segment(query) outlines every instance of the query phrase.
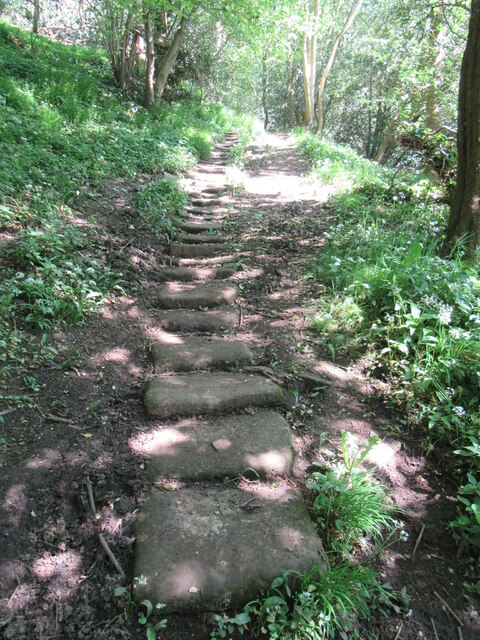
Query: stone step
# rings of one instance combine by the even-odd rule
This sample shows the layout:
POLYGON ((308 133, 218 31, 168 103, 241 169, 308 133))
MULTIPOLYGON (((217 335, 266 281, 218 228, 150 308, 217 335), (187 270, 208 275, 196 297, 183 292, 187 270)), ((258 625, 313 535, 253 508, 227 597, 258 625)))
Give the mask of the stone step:
POLYGON ((199 245, 178 243, 174 242, 169 245, 169 249, 170 255, 177 257, 189 258, 202 257, 208 257, 218 255, 219 252, 224 252, 231 250, 231 246, 227 244, 203 243, 199 245))
POLYGON ((165 330, 192 333, 215 333, 226 329, 235 328, 239 326, 240 315, 237 310, 221 309, 207 311, 194 311, 182 310, 181 314, 176 311, 160 311, 156 317, 159 323, 165 330))
POLYGON ((165 309, 195 309, 215 307, 234 304, 238 295, 238 288, 233 284, 222 282, 217 283, 197 284, 189 284, 171 283, 165 286, 160 290, 156 299, 156 306, 165 309))
POLYGON ((279 413, 269 410, 259 410, 253 415, 232 415, 209 419, 191 418, 182 419, 171 424, 157 426, 149 432, 141 432, 130 441, 130 445, 137 454, 150 460, 147 471, 151 480, 156 482, 166 477, 187 481, 233 478, 242 475, 247 468, 253 468, 260 477, 271 475, 289 475, 292 461, 292 447, 288 423, 279 413))
POLYGON ((180 227, 183 231, 191 234, 193 233, 197 233, 199 234, 205 232, 217 230, 221 230, 223 226, 221 222, 207 221, 202 221, 192 220, 181 223, 180 227))
POLYGON ((235 264, 239 259, 239 254, 226 254, 224 255, 207 257, 203 258, 194 258, 172 257, 172 265, 182 266, 201 267, 219 265, 235 264))
POLYGON ((222 186, 210 186, 203 189, 202 188, 202 193, 207 194, 213 194, 217 195, 221 194, 225 194, 227 191, 226 187, 222 186))
POLYGON ((215 487, 193 487, 170 491, 155 490, 138 518, 134 572, 134 596, 137 601, 144 599, 165 604, 164 612, 180 612, 222 610, 240 607, 257 595, 286 570, 308 572, 322 555, 322 544, 313 526, 303 499, 297 491, 284 485, 258 484, 247 489, 215 487))
POLYGON ((193 206, 187 205, 185 208, 186 211, 191 214, 196 216, 200 216, 204 221, 213 220, 220 222, 227 217, 225 211, 224 207, 213 207, 193 206))
POLYGON ((155 274, 156 279, 161 281, 204 282, 221 279, 227 279, 232 276, 235 272, 234 268, 223 267, 175 267, 162 269, 155 274))
POLYGON ((156 377, 149 382, 145 391, 144 402, 148 416, 164 419, 176 417, 185 417, 239 410, 250 406, 267 407, 276 406, 282 402, 283 394, 281 388, 270 380, 258 375, 223 373, 195 373, 186 375, 156 377))
POLYGON ((220 198, 202 198, 196 197, 190 199, 193 206, 200 207, 208 207, 214 205, 220 206, 225 202, 220 198))
POLYGON ((205 233, 201 234, 197 233, 189 234, 191 233, 182 233, 180 236, 180 242, 186 244, 211 244, 209 243, 218 244, 225 243, 225 235, 214 232, 212 233, 205 233))
POLYGON ((195 337, 188 338, 167 334, 163 339, 153 344, 152 349, 152 356, 155 372, 185 372, 210 369, 230 369, 234 366, 251 365, 253 361, 253 353, 245 342, 224 340, 217 338, 210 339, 205 337, 201 338, 195 337))

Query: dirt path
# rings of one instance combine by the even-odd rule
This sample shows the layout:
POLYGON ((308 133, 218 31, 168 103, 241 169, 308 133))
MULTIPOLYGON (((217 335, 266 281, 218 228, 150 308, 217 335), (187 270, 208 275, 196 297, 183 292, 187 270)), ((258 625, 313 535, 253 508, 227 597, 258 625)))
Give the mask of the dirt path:
MULTIPOLYGON (((7 638, 137 638, 135 623, 127 624, 112 590, 122 581, 99 547, 97 533, 102 531, 130 579, 133 575, 134 545, 137 520, 153 489, 144 450, 136 449, 153 427, 142 406, 145 381, 152 373, 151 346, 165 334, 165 312, 157 307, 161 275, 172 259, 130 208, 129 197, 137 185, 110 184, 98 200, 84 202, 84 215, 94 212, 108 261, 124 276, 130 295, 117 295, 96 319, 70 333, 59 332, 54 336, 61 366, 31 370, 38 386, 32 406, 4 416, 2 435, 8 443, 0 453, 2 488, 0 516, 2 555, 0 570, 0 634, 7 638), (85 485, 87 475, 92 482, 99 518, 90 513, 85 485)), ((436 591, 461 618, 465 640, 479 637, 479 615, 462 594, 463 565, 446 527, 455 512, 455 502, 439 471, 417 453, 414 446, 400 438, 401 428, 384 405, 380 389, 351 362, 332 362, 318 351, 308 318, 321 291, 315 282, 304 278, 310 258, 321 248, 322 236, 334 214, 328 204, 328 193, 303 178, 307 167, 284 135, 267 135, 248 151, 243 172, 227 168, 226 179, 233 188, 225 201, 214 204, 213 216, 229 213, 226 228, 238 244, 242 269, 229 276, 241 295, 218 326, 234 318, 236 340, 248 344, 259 367, 283 389, 294 452, 289 487, 307 496, 306 485, 314 461, 335 458, 342 428, 364 441, 372 430, 386 438, 371 457, 402 511, 406 538, 380 556, 378 569, 397 590, 405 586, 411 599, 410 614, 375 615, 365 626, 363 638, 393 639, 402 624, 401 639, 435 638, 431 622, 433 618, 439 638, 458 639, 457 623, 434 595, 436 591), (412 553, 423 525, 425 529, 414 559, 412 553), (318 377, 303 376, 304 369, 314 370, 318 377)), ((171 616, 167 638, 175 640, 204 637, 211 616, 171 616)), ((206 280, 218 265, 200 265, 206 280)), ((210 183, 216 167, 202 168, 210 183)), ((194 174, 185 184, 191 191, 198 176, 194 174)), ((12 388, 21 388, 22 381, 12 380, 12 388)))

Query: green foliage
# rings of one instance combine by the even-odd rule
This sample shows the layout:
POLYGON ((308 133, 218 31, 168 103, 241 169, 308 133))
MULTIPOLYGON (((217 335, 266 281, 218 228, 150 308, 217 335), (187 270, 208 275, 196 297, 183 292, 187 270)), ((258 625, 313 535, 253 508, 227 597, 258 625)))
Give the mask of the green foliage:
POLYGON ((112 275, 108 268, 84 252, 88 246, 87 238, 72 225, 58 218, 44 224, 40 229, 28 227, 21 233, 13 248, 8 251, 14 263, 14 274, 10 268, 4 275, 4 280, 0 282, 0 306, 11 319, 19 315, 27 322, 41 329, 49 327, 59 321, 78 322, 101 303, 111 288, 112 275))
POLYGON ((138 624, 145 627, 147 640, 155 640, 157 636, 157 632, 167 627, 167 618, 155 621, 156 615, 165 605, 161 603, 157 603, 154 607, 151 601, 146 598, 137 603, 132 596, 130 590, 124 587, 120 586, 114 589, 115 596, 124 598, 124 603, 125 621, 130 622, 136 620, 138 624))
MULTIPOLYGON (((392 401, 406 410, 410 423, 424 426, 426 451, 439 446, 448 456, 454 449, 463 465, 457 472, 478 474, 480 467, 480 449, 478 445, 480 381, 477 371, 480 358, 480 275, 477 266, 462 260, 462 247, 458 246, 449 260, 437 255, 446 218, 446 207, 436 203, 433 185, 420 176, 416 178, 379 168, 373 173, 365 160, 357 157, 358 173, 349 148, 342 158, 341 147, 333 146, 331 174, 339 177, 339 186, 335 179, 331 186, 338 194, 333 199, 335 220, 325 234, 325 243, 311 267, 311 274, 326 287, 314 325, 320 331, 320 342, 328 346, 340 335, 344 349, 353 357, 368 354, 371 369, 389 380, 393 390, 392 401), (330 312, 342 307, 355 310, 352 318, 348 313, 330 312), (335 323, 327 316, 334 315, 335 323)), ((468 531, 476 529, 475 509, 465 503, 466 496, 459 495, 462 511, 455 525, 456 530, 465 532, 469 540, 474 538, 468 531)), ((313 159, 327 155, 329 143, 306 136, 306 152, 313 159)), ((320 167, 320 175, 325 176, 324 169, 320 167)))
POLYGON ((308 573, 289 571, 274 580, 264 596, 247 604, 241 612, 231 618, 225 614, 216 616, 216 626, 211 633, 212 640, 223 638, 231 638, 233 633, 242 635, 248 629, 253 637, 267 637, 271 640, 326 640, 339 637, 346 639, 359 637, 355 624, 358 619, 369 619, 372 609, 376 607, 400 609, 399 602, 406 599, 405 594, 401 595, 394 592, 388 584, 379 584, 377 573, 364 564, 355 564, 344 561, 338 561, 327 568, 322 564, 314 565, 308 573))
MULTIPOLYGON (((194 103, 165 104, 149 111, 123 96, 113 84, 105 54, 97 49, 63 45, 40 36, 32 39, 30 34, 0 22, 0 59, 2 70, 0 77, 0 232, 9 236, 0 276, 0 396, 3 401, 15 404, 33 399, 35 391, 28 384, 22 394, 6 396, 4 381, 15 373, 21 380, 28 362, 53 364, 55 355, 47 340, 28 334, 28 329, 50 329, 60 322, 70 323, 82 321, 111 293, 119 279, 103 262, 100 243, 96 241, 94 222, 78 221, 72 207, 79 205, 82 197, 109 178, 131 178, 140 174, 165 172, 178 173, 208 153, 215 140, 223 131, 235 128, 236 116, 219 105, 201 105, 194 103)), ((160 233, 174 234, 173 215, 182 211, 185 199, 170 180, 139 193, 139 209, 160 233)))
MULTIPOLYGON (((450 523, 457 539, 462 539, 467 540, 469 544, 477 549, 480 549, 480 481, 471 473, 467 473, 468 482, 460 488, 457 496, 460 503, 464 506, 464 510, 455 520, 450 523)), ((480 446, 477 440, 476 445, 480 446)))
POLYGON ((180 189, 177 183, 173 178, 158 180, 142 188, 138 193, 136 197, 136 204, 141 216, 154 230, 159 235, 166 236, 169 241, 175 238, 178 233, 178 228, 181 217, 185 214, 185 207, 190 201, 188 195, 180 189))
POLYGON ((314 492, 313 508, 318 524, 325 535, 328 546, 349 555, 354 545, 364 538, 380 542, 385 531, 391 531, 396 527, 389 504, 386 488, 376 482, 373 473, 360 470, 359 466, 379 439, 372 436, 363 447, 357 449, 347 434, 342 431, 342 446, 344 459, 342 463, 324 473, 313 472, 311 487, 314 492))

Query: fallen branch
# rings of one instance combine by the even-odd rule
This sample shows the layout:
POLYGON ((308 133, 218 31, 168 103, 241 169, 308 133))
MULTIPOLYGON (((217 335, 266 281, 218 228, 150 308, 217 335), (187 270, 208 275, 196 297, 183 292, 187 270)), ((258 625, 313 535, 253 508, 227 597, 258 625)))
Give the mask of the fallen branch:
MULTIPOLYGON (((111 550, 102 533, 97 533, 100 544, 104 550, 106 554, 122 578, 125 579, 126 577, 125 573, 111 550)), ((89 477, 87 475, 86 482, 87 491, 90 507, 96 520, 98 514, 97 513, 96 507, 93 494, 93 487, 89 477)))
POLYGON ((444 606, 446 609, 458 623, 462 628, 463 624, 463 623, 457 615, 444 599, 439 595, 437 591, 433 591, 434 594, 444 606))

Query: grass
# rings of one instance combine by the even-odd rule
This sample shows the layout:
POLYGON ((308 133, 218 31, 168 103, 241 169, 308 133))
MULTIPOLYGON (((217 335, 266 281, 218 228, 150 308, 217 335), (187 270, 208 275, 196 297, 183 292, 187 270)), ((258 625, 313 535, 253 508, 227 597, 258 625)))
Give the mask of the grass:
MULTIPOLYGON (((88 47, 67 46, 40 36, 35 38, 0 21, 0 234, 5 234, 0 279, 0 378, 4 381, 16 371, 21 373, 28 351, 48 364, 55 354, 47 349, 47 333, 60 323, 70 326, 87 318, 120 283, 120 276, 109 269, 95 229, 95 220, 84 221, 77 211, 85 194, 94 197, 104 181, 111 178, 132 179, 140 175, 154 175, 154 180, 138 194, 137 205, 140 216, 150 224, 158 234, 171 238, 175 231, 175 217, 182 212, 186 199, 172 178, 208 154, 223 131, 238 128, 246 137, 253 124, 252 120, 239 118, 219 105, 205 105, 192 102, 163 105, 149 111, 125 96, 114 85, 105 53, 88 47)), ((0 398, 5 402, 18 402, 21 395, 6 397, 3 383, 0 398)))
MULTIPOLYGON (((439 203, 439 188, 428 176, 402 173, 381 167, 360 157, 350 149, 322 141, 307 133, 299 136, 300 147, 311 160, 312 172, 321 181, 329 181, 336 191, 332 201, 335 215, 321 251, 312 262, 311 275, 325 287, 313 324, 319 335, 319 343, 333 352, 341 350, 352 359, 361 358, 373 372, 390 383, 392 404, 404 411, 406 428, 422 429, 425 452, 450 457, 451 467, 458 476, 461 498, 470 490, 472 500, 480 501, 473 488, 480 477, 479 407, 480 379, 477 371, 480 360, 480 277, 478 266, 464 261, 462 247, 458 246, 450 259, 442 259, 438 253, 448 213, 447 207, 439 203)), ((474 510, 463 503, 458 520, 453 523, 455 533, 468 539, 478 552, 480 525, 474 510)))

